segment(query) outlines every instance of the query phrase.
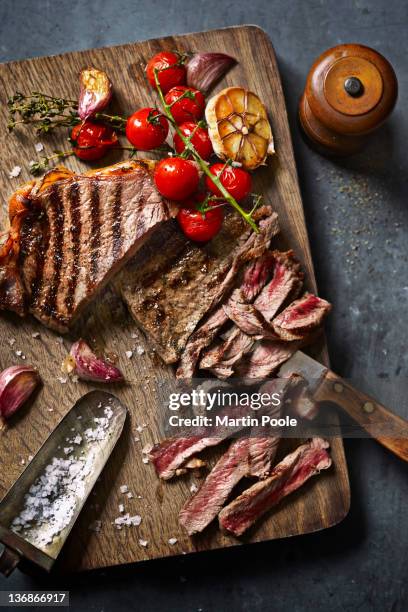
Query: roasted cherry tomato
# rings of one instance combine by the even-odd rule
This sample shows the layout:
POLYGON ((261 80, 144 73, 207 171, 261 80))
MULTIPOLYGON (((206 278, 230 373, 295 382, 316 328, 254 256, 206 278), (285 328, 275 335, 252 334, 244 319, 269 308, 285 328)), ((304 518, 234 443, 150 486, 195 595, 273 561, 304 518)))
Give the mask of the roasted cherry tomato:
POLYGON ((97 160, 104 156, 109 149, 117 144, 118 141, 117 136, 113 129, 107 126, 87 120, 83 123, 77 125, 72 129, 71 136, 71 140, 74 146, 74 152, 77 157, 83 160, 90 161, 97 160))
POLYGON ((163 93, 167 93, 173 87, 184 84, 186 79, 186 69, 180 62, 180 58, 176 53, 163 51, 155 55, 148 63, 146 68, 146 72, 149 82, 153 88, 156 88, 154 70, 157 69, 159 71, 158 76, 159 83, 163 93))
MULTIPOLYGON (((250 174, 244 170, 240 168, 230 166, 226 166, 222 163, 215 163, 210 168, 211 173, 219 177, 222 184, 227 190, 232 197, 239 201, 245 198, 251 192, 252 180, 250 174)), ((217 196, 222 197, 222 194, 209 177, 206 177, 206 187, 217 196)))
POLYGON ((187 198, 196 191, 199 181, 199 174, 194 162, 177 157, 169 157, 160 161, 156 167, 154 175, 155 183, 160 193, 165 197, 169 199, 179 201, 187 198))
POLYGON ((197 121, 202 118, 205 108, 205 99, 203 95, 199 90, 184 86, 178 86, 173 88, 166 94, 165 99, 166 103, 171 106, 171 112, 177 124, 181 124, 185 122, 193 121, 197 121))
POLYGON ((126 135, 128 140, 136 149, 149 150, 161 146, 164 142, 167 136, 169 127, 167 119, 156 109, 148 107, 140 109, 128 118, 126 126, 126 135))
MULTIPOLYGON (((200 206, 205 198, 205 194, 198 194, 190 200, 183 202, 183 206, 180 210, 177 216, 177 220, 184 234, 190 239, 197 242, 206 242, 212 239, 221 229, 223 221, 223 209, 219 207, 203 212, 200 211, 200 206)), ((210 201, 206 206, 213 206, 210 201)))
MULTIPOLYGON (((213 148, 208 134, 208 130, 203 128, 192 122, 187 122, 180 125, 179 128, 182 133, 186 138, 190 138, 192 144, 197 152, 204 160, 208 160, 211 156, 213 152, 213 148)), ((179 135, 175 132, 173 140, 175 149, 178 154, 182 154, 185 149, 184 143, 179 135)))

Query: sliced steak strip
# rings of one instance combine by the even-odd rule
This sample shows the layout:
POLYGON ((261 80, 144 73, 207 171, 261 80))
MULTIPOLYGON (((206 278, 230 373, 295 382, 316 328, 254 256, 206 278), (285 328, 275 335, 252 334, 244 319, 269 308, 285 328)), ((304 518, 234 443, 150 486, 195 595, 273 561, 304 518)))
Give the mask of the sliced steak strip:
POLYGON ((190 535, 200 532, 217 516, 226 500, 234 487, 248 472, 248 454, 250 438, 242 438, 232 443, 230 447, 217 463, 206 479, 199 491, 187 502, 180 512, 179 521, 190 535))
MULTIPOLYGON (((274 330, 272 325, 268 322, 259 310, 252 304, 248 304, 243 298, 243 296, 238 294, 231 297, 223 307, 225 313, 230 320, 238 327, 240 331, 249 336, 254 336, 258 339, 265 338, 272 338, 276 339, 277 335, 274 330)), ((236 337, 239 335, 236 331, 236 337)))
POLYGON ((258 343, 252 353, 248 354, 242 361, 235 366, 235 371, 238 376, 248 379, 257 379, 261 380, 269 376, 281 365, 285 362, 299 349, 303 346, 303 342, 293 342, 289 343, 280 341, 270 341, 266 340, 258 343))
POLYGON ((332 461, 327 451, 329 443, 320 438, 316 438, 309 442, 299 447, 276 466, 269 477, 253 485, 223 509, 219 515, 219 521, 220 527, 236 536, 240 536, 263 515, 282 500, 286 496, 301 487, 307 480, 321 471, 330 467, 332 461))
POLYGON ((190 458, 194 455, 209 447, 217 445, 222 442, 225 438, 215 437, 204 437, 198 436, 168 438, 155 445, 148 455, 151 460, 159 477, 165 480, 170 479, 175 476, 177 470, 190 458))
MULTIPOLYGON (((222 300, 230 288, 242 263, 260 258, 268 248, 271 240, 279 231, 277 216, 267 208, 259 209, 259 214, 269 214, 266 218, 261 220, 259 224, 260 230, 259 234, 251 233, 248 239, 239 249, 235 256, 226 281, 220 289, 216 301, 213 301, 212 307, 222 300)), ((220 328, 225 324, 227 317, 222 307, 213 312, 209 309, 210 314, 206 321, 191 335, 182 354, 176 374, 177 378, 188 379, 192 377, 202 350, 212 342, 220 328)), ((271 260, 269 255, 261 261, 257 262, 255 269, 250 272, 251 276, 244 282, 243 290, 251 300, 263 285, 269 272, 271 260)))
MULTIPOLYGON (((288 298, 293 297, 300 291, 303 279, 299 264, 294 258, 292 250, 285 253, 274 250, 273 254, 275 262, 272 280, 262 291, 255 301, 253 306, 260 314, 259 318, 252 308, 248 309, 254 325, 254 318, 258 317, 258 324, 262 322, 262 317, 267 321, 271 320, 288 298)), ((225 341, 219 343, 205 354, 200 363, 200 368, 209 369, 218 377, 224 379, 232 375, 234 370, 233 366, 241 360, 243 356, 251 350, 254 344, 254 339, 236 326, 225 341)), ((243 317, 237 317, 240 313, 236 311, 234 317, 241 322, 242 326, 247 325, 243 317)), ((240 310, 245 310, 244 304, 240 310)))
POLYGON ((301 340, 320 325, 323 319, 331 311, 331 306, 327 301, 309 293, 306 294, 291 304, 279 315, 273 320, 273 327, 277 335, 283 339, 288 341, 301 340))

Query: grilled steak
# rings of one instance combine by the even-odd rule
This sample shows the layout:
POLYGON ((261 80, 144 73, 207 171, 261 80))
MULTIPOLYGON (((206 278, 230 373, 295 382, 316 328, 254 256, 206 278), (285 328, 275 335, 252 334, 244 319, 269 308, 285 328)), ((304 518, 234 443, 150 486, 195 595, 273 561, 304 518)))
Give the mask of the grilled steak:
MULTIPOLYGON (((258 319, 257 323, 262 325, 262 318, 269 322, 289 297, 295 297, 300 290, 303 278, 299 263, 294 259, 292 250, 283 254, 274 250, 274 270, 272 279, 256 299, 253 306, 261 314, 258 316, 251 307, 241 307, 241 311, 250 311, 252 325, 256 324, 254 318, 258 319)), ((217 344, 204 355, 200 363, 200 368, 212 370, 219 378, 227 378, 233 374, 233 366, 241 360, 242 356, 249 352, 254 344, 254 338, 237 326, 232 330, 227 339, 217 344)), ((238 321, 239 312, 235 307, 235 315, 227 306, 227 314, 232 315, 232 319, 238 321)), ((246 321, 241 321, 243 327, 246 321)), ((256 331, 260 334, 259 326, 256 331)))
MULTIPOLYGON (((224 282, 223 291, 218 293, 217 300, 213 306, 222 300, 225 294, 230 288, 239 269, 244 261, 256 259, 263 255, 268 248, 272 237, 278 233, 279 229, 276 214, 271 214, 271 210, 265 207, 257 212, 269 215, 259 223, 260 230, 259 234, 251 233, 249 237, 244 244, 240 246, 234 255, 233 263, 228 273, 228 282, 224 282)), ((202 350, 211 343, 220 329, 227 319, 224 311, 220 308, 211 313, 207 319, 190 337, 182 354, 176 374, 177 378, 190 379, 193 374, 202 350)), ((249 281, 244 283, 243 291, 247 293, 249 299, 253 299, 264 283, 270 268, 271 261, 269 255, 260 261, 251 273, 252 277, 249 281)))
POLYGON ((268 478, 255 484, 244 492, 221 511, 219 515, 219 523, 222 528, 239 537, 264 514, 278 503, 285 497, 303 485, 308 479, 322 470, 329 468, 332 462, 327 450, 329 443, 320 438, 316 438, 311 441, 299 447, 276 466, 268 478))
POLYGON ((150 174, 153 162, 131 161, 83 175, 65 174, 61 179, 58 175, 54 181, 48 176, 40 183, 33 185, 26 197, 25 209, 19 229, 18 267, 25 292, 24 298, 26 309, 45 325, 64 333, 86 306, 119 269, 133 256, 153 230, 176 213, 176 209, 162 198, 155 187, 150 174))

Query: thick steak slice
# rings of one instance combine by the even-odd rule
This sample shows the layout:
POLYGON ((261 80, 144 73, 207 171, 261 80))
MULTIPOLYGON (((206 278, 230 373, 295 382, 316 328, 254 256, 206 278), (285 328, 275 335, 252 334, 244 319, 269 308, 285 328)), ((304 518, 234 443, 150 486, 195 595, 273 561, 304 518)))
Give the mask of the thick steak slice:
POLYGON ((214 467, 199 490, 185 505, 181 510, 179 516, 179 522, 185 528, 189 535, 201 532, 218 514, 233 488, 248 472, 248 453, 250 438, 244 438, 234 441, 214 467))
POLYGON ((303 485, 308 479, 331 466, 332 461, 327 451, 329 443, 320 438, 316 438, 309 442, 299 447, 276 466, 269 477, 255 484, 244 492, 221 511, 219 515, 219 523, 222 528, 236 536, 240 536, 263 515, 288 495, 303 485))
POLYGON ((44 179, 32 188, 26 199, 24 216, 19 231, 20 243, 18 265, 26 293, 25 298, 27 309, 46 326, 64 333, 100 290, 136 252, 153 230, 176 213, 175 207, 166 202, 157 191, 151 177, 151 162, 132 161, 84 175, 74 175, 67 171, 67 176, 53 180, 44 179))
POLYGON ((197 436, 167 438, 153 447, 148 456, 152 462, 159 477, 165 480, 171 479, 176 474, 176 470, 182 466, 186 461, 194 455, 209 447, 217 445, 222 442, 224 438, 218 437, 212 437, 196 435, 197 436))
MULTIPOLYGON (((268 249, 271 239, 279 232, 279 228, 276 214, 271 212, 269 208, 265 207, 259 210, 259 214, 268 214, 266 218, 261 220, 259 234, 251 233, 245 242, 239 247, 234 256, 233 262, 227 276, 227 281, 223 283, 222 291, 218 293, 217 300, 212 303, 211 308, 220 302, 231 287, 241 266, 244 262, 260 258, 268 249)), ((220 329, 227 319, 224 311, 221 307, 210 313, 206 321, 191 335, 182 354, 176 374, 177 378, 190 379, 193 375, 202 350, 211 343, 220 329)), ((269 254, 264 259, 260 260, 251 272, 252 277, 244 281, 243 291, 247 293, 249 299, 253 299, 265 282, 272 263, 269 254)))
MULTIPOLYGON (((287 300, 296 296, 301 289, 303 278, 299 263, 294 258, 292 251, 285 252, 273 251, 274 269, 272 280, 264 288, 253 304, 253 308, 259 311, 258 324, 264 319, 269 322, 287 300)), ((248 333, 236 326, 224 341, 218 343, 203 356, 200 363, 200 368, 209 369, 220 378, 225 379, 233 374, 233 366, 241 360, 243 356, 251 350, 255 341, 248 333)), ((253 331, 255 322, 256 313, 249 306, 253 331)), ((240 314, 235 307, 233 319, 240 314)), ((227 308, 226 314, 233 314, 232 310, 227 308)), ((241 311, 246 309, 244 304, 241 311)), ((256 333, 260 333, 259 326, 256 333)))
POLYGON ((304 339, 310 332, 320 325, 323 319, 331 311, 331 304, 325 300, 307 292, 301 299, 295 301, 291 304, 279 315, 273 321, 273 327, 276 334, 283 339, 289 341, 304 339))

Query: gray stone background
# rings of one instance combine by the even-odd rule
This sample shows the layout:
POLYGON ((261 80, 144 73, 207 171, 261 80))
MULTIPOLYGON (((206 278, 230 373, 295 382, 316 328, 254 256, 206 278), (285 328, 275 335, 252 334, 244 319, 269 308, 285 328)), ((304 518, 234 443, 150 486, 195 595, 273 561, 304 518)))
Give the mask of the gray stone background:
MULTIPOLYGON (((328 326, 329 344, 333 368, 406 417, 407 372, 406 333, 408 209, 408 107, 408 4, 403 0, 195 0, 138 1, 106 0, 82 2, 78 0, 0 0, 0 61, 6 61, 237 24, 253 23, 262 26, 270 36, 277 52, 288 107, 308 227, 320 292, 336 306, 328 326), (375 47, 393 63, 400 85, 399 101, 391 119, 372 139, 365 153, 343 161, 329 161, 312 152, 302 141, 296 119, 297 102, 312 60, 325 49, 341 42, 359 42, 375 47)), ((0 590, 13 589, 65 588, 71 590, 71 609, 77 611, 247 611, 359 610, 396 612, 408 609, 407 575, 408 567, 407 467, 370 440, 347 440, 346 447, 352 490, 351 511, 343 523, 328 531, 289 540, 83 575, 57 582, 40 582, 19 573, 0 583, 0 590)))

